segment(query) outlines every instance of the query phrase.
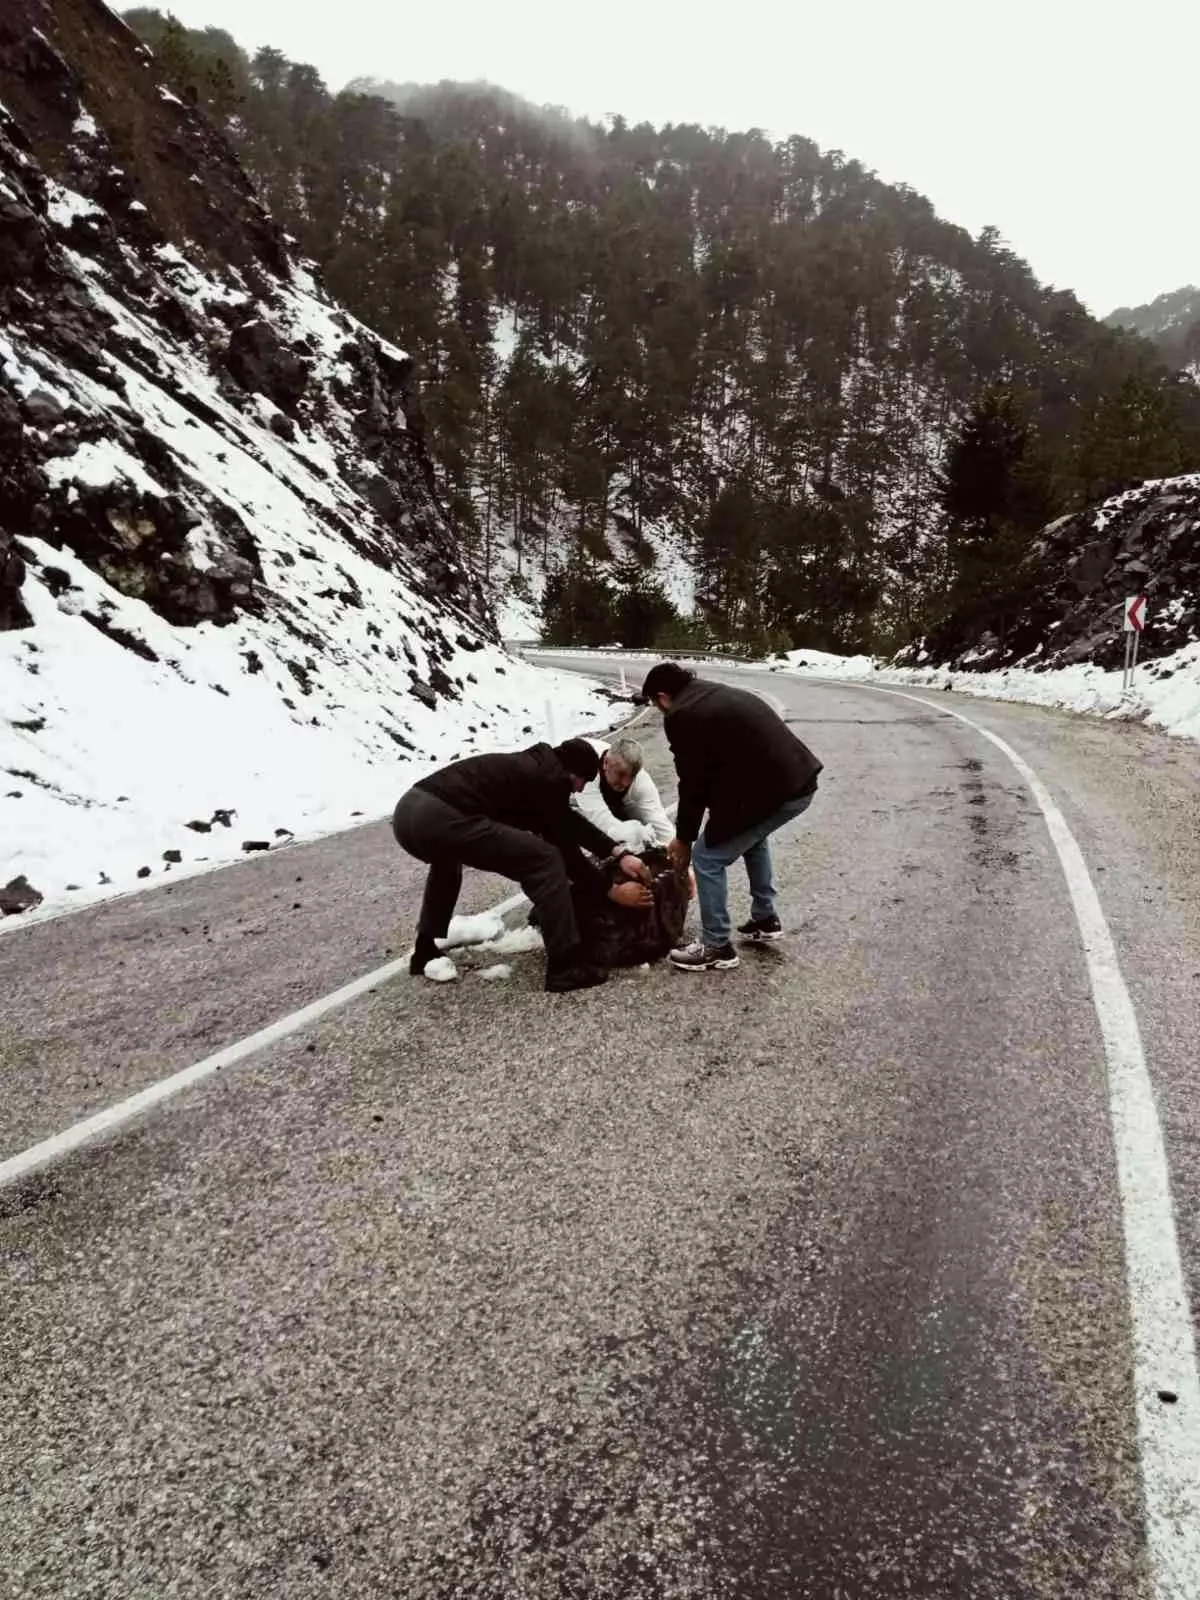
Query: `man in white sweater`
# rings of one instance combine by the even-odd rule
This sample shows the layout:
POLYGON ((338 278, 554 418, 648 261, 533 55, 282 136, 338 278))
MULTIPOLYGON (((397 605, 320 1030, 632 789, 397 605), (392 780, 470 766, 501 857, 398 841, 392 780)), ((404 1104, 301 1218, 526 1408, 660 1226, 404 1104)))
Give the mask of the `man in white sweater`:
POLYGON ((601 759, 599 775, 571 798, 572 805, 592 824, 616 843, 639 852, 653 846, 663 846, 674 837, 674 826, 665 810, 653 779, 644 767, 644 755, 641 745, 633 738, 619 737, 610 744, 591 740, 601 759))

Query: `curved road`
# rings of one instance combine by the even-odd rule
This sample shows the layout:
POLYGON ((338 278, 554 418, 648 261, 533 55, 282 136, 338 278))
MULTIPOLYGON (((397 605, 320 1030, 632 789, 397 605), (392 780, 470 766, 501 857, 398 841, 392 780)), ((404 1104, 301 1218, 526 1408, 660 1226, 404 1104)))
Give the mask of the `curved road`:
MULTIPOLYGON (((627 973, 583 996, 545 997, 538 956, 517 956, 509 982, 480 982, 488 954, 463 957, 464 981, 444 988, 398 979, 0 1193, 0 1592, 25 1597, 348 1597, 643 1600, 1186 1599, 1179 1567, 1150 1564, 1164 1514, 1144 1511, 1130 1307, 1108 1071, 1079 928, 1045 819, 1023 778, 983 735, 919 699, 756 674, 826 764, 819 800, 775 852, 789 938, 728 974, 627 973)), ((379 824, 0 937, 0 1161, 344 984, 404 949, 421 881, 379 824)), ((1047 787, 1078 840, 1114 939, 1156 1089, 1188 1291, 1200 1272, 1200 1125, 1194 1046, 1200 1035, 1200 752, 1141 731, 1009 706, 954 703, 1016 748, 1047 787)), ((493 905, 510 886, 475 877, 466 908, 493 905)), ((648 723, 653 765, 670 782, 660 731, 648 723)), ((1194 1414, 1164 1446, 1184 1460, 1194 1414)))

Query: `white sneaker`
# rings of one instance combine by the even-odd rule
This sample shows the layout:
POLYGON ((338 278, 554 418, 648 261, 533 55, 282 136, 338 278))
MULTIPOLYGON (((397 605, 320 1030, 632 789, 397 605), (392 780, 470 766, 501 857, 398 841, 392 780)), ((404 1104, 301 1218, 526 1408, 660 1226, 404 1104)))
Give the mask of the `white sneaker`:
POLYGON ((426 965, 422 974, 426 979, 438 983, 443 983, 455 980, 458 976, 458 970, 452 960, 442 955, 430 961, 426 965))

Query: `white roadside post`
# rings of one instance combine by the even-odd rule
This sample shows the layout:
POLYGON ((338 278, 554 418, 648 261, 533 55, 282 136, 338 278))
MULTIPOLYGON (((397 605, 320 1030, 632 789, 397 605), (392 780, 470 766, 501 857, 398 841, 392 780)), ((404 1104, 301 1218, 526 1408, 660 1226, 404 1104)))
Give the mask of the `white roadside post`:
POLYGON ((1132 692, 1137 663, 1139 639, 1146 623, 1147 595, 1135 595, 1126 598, 1124 605, 1125 663, 1122 694, 1123 698, 1132 692))
POLYGON ((623 664, 620 669, 620 680, 621 692, 623 696, 627 695, 628 688, 625 668, 623 664))

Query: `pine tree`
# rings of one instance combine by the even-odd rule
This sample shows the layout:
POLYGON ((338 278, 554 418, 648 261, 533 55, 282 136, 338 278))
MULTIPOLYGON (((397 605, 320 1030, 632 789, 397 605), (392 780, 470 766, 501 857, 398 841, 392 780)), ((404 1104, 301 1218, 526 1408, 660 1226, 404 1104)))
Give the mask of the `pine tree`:
MULTIPOLYGON (((580 594, 667 533, 695 555, 701 623, 728 639, 904 643, 956 608, 1003 621, 1034 568, 1033 532, 1041 522, 1134 479, 1200 466, 1200 389, 1171 379, 1143 341, 1095 323, 1071 293, 1043 288, 993 228, 975 238, 939 218, 928 201, 807 140, 679 125, 590 124, 488 86, 359 84, 332 95, 315 70, 266 47, 249 57, 221 30, 186 30, 173 16, 139 7, 128 19, 151 44, 170 83, 227 127, 265 202, 350 310, 415 355, 425 393, 426 435, 445 499, 488 573, 565 565, 574 575, 570 616, 584 616, 580 594)), ((641 593, 622 572, 615 594, 641 593)))

